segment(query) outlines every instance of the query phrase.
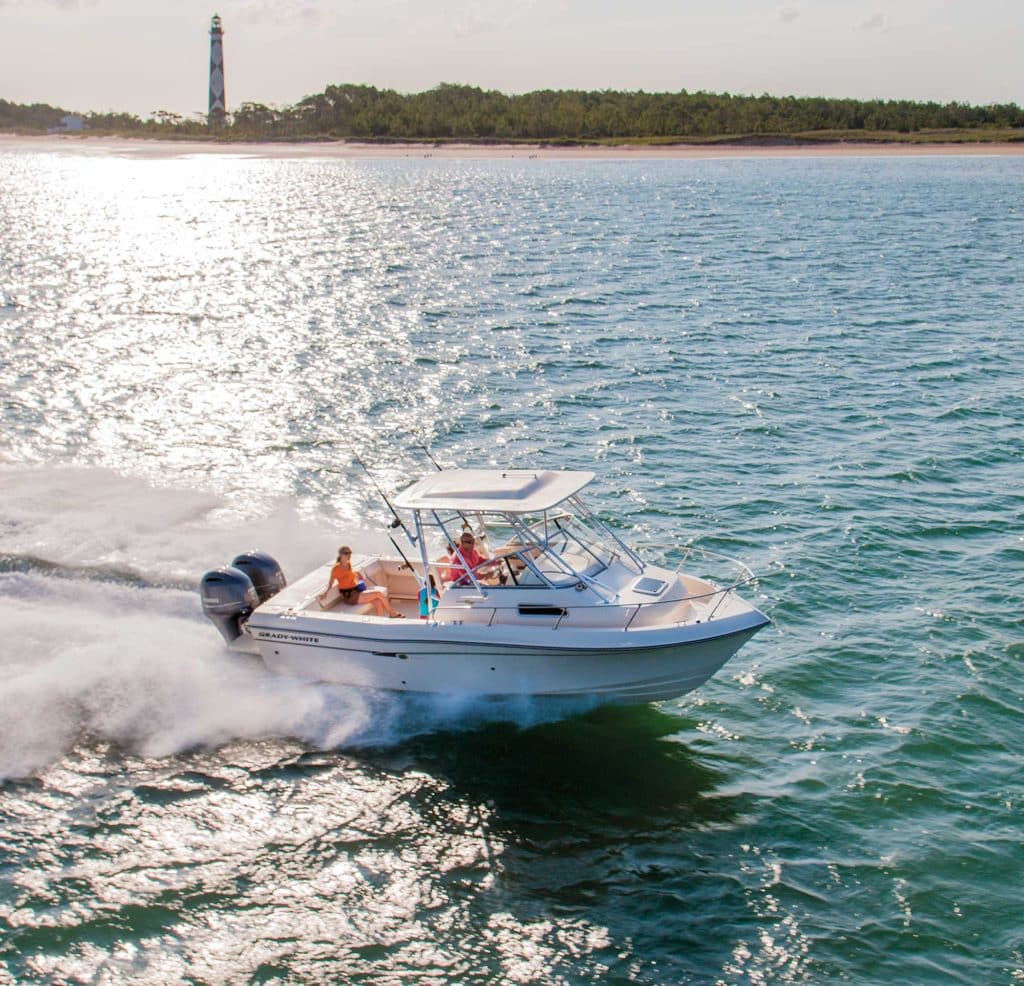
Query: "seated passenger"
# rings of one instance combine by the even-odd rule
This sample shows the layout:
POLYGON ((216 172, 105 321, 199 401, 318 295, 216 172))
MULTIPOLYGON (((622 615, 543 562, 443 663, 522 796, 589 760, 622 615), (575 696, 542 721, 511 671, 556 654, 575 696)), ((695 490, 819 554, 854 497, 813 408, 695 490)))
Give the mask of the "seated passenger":
POLYGON ((392 618, 398 618, 402 615, 391 606, 386 597, 379 589, 367 590, 366 584, 361 573, 353 568, 351 562, 352 549, 343 545, 339 550, 336 563, 331 570, 327 588, 317 597, 322 606, 331 588, 336 586, 344 604, 353 606, 362 603, 371 604, 375 610, 375 615, 383 617, 386 613, 392 618))
POLYGON ((489 559, 476 550, 474 534, 465 530, 460 537, 459 552, 454 552, 450 560, 449 577, 454 585, 467 585, 472 583, 467 572, 475 569, 489 559))

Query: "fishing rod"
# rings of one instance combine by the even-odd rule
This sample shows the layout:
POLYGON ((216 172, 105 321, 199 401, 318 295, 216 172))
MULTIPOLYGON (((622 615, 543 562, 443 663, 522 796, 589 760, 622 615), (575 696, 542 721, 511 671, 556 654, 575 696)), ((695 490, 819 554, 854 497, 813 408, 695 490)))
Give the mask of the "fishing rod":
MULTIPOLYGON (((400 526, 411 544, 416 545, 416 538, 411 535, 402 519, 386 495, 377 483, 369 469, 361 459, 357 453, 352 452, 353 457, 367 475, 371 483, 386 505, 392 514, 394 519, 389 526, 392 530, 400 526)), ((392 537, 392 543, 398 548, 392 537)))
POLYGON ((391 534, 388 532, 388 537, 392 544, 398 552, 404 563, 403 567, 410 571, 414 571, 412 563, 409 560, 402 549, 391 534))
POLYGON ((427 457, 432 463, 438 471, 443 471, 441 466, 437 462, 434 458, 430 451, 428 447, 424 445, 417 446, 422 450, 427 457))
MULTIPOLYGON (((367 475, 370 481, 393 515, 395 519, 388 525, 391 530, 401 526, 407 537, 413 545, 417 540, 411 535, 386 495, 377 483, 365 464, 355 452, 350 450, 353 457, 367 475)), ((404 567, 410 571, 414 571, 413 566, 404 552, 389 531, 387 537, 403 560, 404 567)), ((315 444, 336 444, 323 440, 315 444)), ((328 467, 327 472, 339 472, 328 467)))

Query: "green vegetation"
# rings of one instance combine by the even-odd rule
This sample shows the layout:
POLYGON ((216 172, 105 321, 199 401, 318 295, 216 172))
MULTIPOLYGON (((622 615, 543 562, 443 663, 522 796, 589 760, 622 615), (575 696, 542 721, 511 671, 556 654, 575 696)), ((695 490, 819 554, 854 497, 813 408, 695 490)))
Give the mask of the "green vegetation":
MULTIPOLYGON (((695 93, 541 91, 512 96, 469 86, 444 84, 426 92, 411 94, 347 84, 332 86, 289 107, 279 108, 248 102, 239 106, 227 128, 211 132, 200 115, 189 119, 159 110, 146 120, 127 114, 84 114, 85 126, 92 132, 159 137, 280 140, 322 139, 588 143, 736 141, 752 142, 833 141, 844 139, 935 141, 1024 140, 1024 110, 1015 104, 981 106, 929 103, 695 93)), ((0 99, 0 129, 38 133, 56 125, 66 111, 43 105, 19 106, 0 99)))
MULTIPOLYGON (((81 116, 87 131, 96 134, 115 134, 128 136, 193 137, 209 137, 205 116, 196 116, 187 120, 177 115, 163 111, 156 111, 147 121, 129 113, 94 113, 74 114, 81 116)), ((38 134, 60 128, 61 120, 73 111, 44 104, 21 105, 0 99, 0 132, 27 134, 38 134)))

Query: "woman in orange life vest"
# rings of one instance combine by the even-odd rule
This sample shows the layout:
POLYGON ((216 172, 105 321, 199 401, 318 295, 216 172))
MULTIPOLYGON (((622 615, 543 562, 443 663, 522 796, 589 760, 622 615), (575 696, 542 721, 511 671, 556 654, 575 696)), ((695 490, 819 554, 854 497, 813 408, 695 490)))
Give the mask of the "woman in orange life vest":
POLYGON ((318 597, 322 604, 333 585, 338 588, 342 602, 347 605, 356 605, 360 603, 368 603, 374 606, 377 616, 388 615, 393 618, 398 618, 402 615, 391 607, 384 594, 378 591, 366 591, 366 585, 361 573, 353 568, 351 562, 352 549, 343 545, 339 550, 336 563, 332 568, 327 587, 318 597))

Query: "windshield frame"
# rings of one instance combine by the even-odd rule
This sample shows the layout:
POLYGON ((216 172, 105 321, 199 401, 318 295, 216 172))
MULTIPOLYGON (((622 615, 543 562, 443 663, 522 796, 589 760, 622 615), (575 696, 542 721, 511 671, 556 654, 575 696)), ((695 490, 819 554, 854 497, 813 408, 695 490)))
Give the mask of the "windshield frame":
POLYGON ((485 597, 492 590, 506 588, 525 588, 518 579, 525 572, 530 572, 538 584, 529 583, 529 588, 556 589, 589 587, 606 599, 617 594, 598 577, 617 561, 641 574, 647 567, 634 550, 630 548, 575 494, 550 509, 531 513, 494 510, 468 513, 421 508, 412 511, 425 572, 437 571, 440 584, 448 583, 447 588, 471 588, 485 597), (461 532, 473 531, 488 548, 500 537, 503 542, 491 556, 476 566, 468 565, 459 547, 461 532), (442 552, 448 544, 453 548, 450 556, 465 572, 455 585, 443 579, 444 563, 430 558, 430 546, 438 544, 442 552), (482 578, 500 567, 504 562, 508 573, 496 586, 482 578), (513 561, 520 566, 518 576, 514 569, 513 561))

